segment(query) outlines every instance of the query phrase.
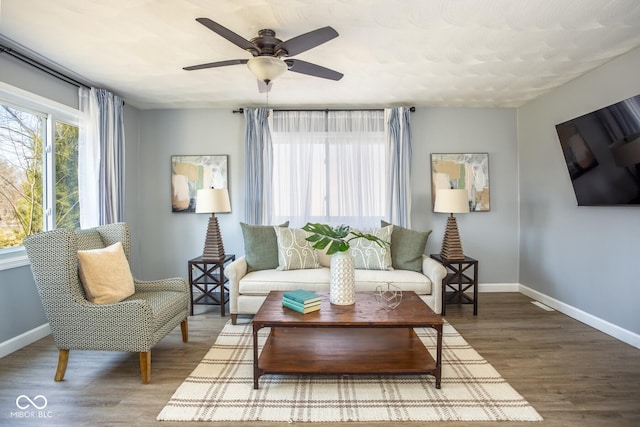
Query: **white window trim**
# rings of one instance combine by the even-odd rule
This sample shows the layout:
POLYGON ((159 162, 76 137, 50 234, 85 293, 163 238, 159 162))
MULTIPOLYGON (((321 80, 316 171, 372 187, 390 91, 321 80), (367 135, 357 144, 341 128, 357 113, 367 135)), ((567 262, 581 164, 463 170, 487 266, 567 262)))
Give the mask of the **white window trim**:
POLYGON ((20 247, 4 249, 2 254, 0 254, 0 271, 5 270, 16 268, 29 265, 28 255, 26 255, 26 251, 22 245, 20 247))
MULTIPOLYGON (((47 98, 32 93, 5 83, 0 81, 0 101, 9 104, 13 106, 27 108, 47 114, 52 115, 54 119, 66 121, 75 124, 79 124, 81 115, 80 111, 76 109, 47 98)), ((29 264, 28 258, 24 246, 14 248, 0 249, 0 271, 24 266, 29 264)))

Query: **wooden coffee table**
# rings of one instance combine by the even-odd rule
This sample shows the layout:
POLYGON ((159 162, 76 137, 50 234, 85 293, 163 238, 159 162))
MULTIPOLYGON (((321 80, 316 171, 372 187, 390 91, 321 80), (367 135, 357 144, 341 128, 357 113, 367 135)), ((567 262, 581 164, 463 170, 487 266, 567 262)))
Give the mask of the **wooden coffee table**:
POLYGON ((330 304, 328 292, 316 292, 322 295, 321 310, 310 313, 301 314, 282 306, 282 291, 271 291, 253 319, 253 351, 254 389, 258 389, 260 376, 264 374, 430 374, 435 376, 435 386, 439 389, 441 385, 442 342, 443 320, 441 316, 434 313, 418 295, 411 291, 404 292, 401 304, 394 310, 383 310, 377 302, 373 292, 357 293, 355 305, 343 306, 330 304), (435 360, 412 329, 419 327, 434 328, 437 332, 436 356, 435 360), (262 352, 258 355, 258 331, 266 326, 271 328, 262 352))

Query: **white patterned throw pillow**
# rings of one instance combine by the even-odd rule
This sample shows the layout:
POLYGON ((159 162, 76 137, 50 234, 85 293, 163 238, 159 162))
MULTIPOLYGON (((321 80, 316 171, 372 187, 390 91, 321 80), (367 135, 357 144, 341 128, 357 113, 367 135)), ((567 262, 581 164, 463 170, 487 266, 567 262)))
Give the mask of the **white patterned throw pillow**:
POLYGON ((354 230, 354 231, 371 234, 390 244, 382 247, 375 242, 362 238, 355 239, 350 241, 350 250, 353 255, 356 269, 385 270, 393 270, 390 245, 393 226, 392 225, 384 227, 368 230, 354 230))
POLYGON ((317 252, 307 240, 305 239, 312 234, 300 229, 273 227, 276 233, 278 246, 278 265, 277 270, 284 270, 307 269, 320 268, 317 252))

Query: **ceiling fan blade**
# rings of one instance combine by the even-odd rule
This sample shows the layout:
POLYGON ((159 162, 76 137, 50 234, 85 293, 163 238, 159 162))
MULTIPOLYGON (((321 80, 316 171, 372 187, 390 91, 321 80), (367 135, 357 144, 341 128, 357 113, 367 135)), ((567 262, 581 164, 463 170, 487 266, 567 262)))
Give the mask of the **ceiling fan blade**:
POLYGON ((244 38, 223 26, 207 18, 196 18, 196 21, 200 23, 219 35, 241 48, 251 52, 256 52, 256 55, 260 53, 258 48, 249 41, 244 38))
POLYGON ((336 37, 339 35, 336 30, 329 26, 327 26, 301 35, 280 43, 274 49, 274 51, 282 56, 293 56, 320 45, 336 37), (282 52, 278 53, 281 49, 287 53, 285 54, 282 52))
POLYGON ((343 74, 333 70, 314 64, 300 60, 296 59, 290 59, 285 61, 289 67, 289 71, 295 72, 299 73, 318 77, 333 80, 340 80, 343 76, 343 74))
POLYGON ((185 67, 183 69, 188 71, 220 67, 234 65, 238 65, 245 64, 249 61, 246 59, 236 59, 234 60, 230 60, 214 62, 197 65, 185 67))
POLYGON ((267 85, 264 81, 258 80, 257 81, 257 82, 259 93, 266 93, 271 91, 273 82, 271 80, 267 85))

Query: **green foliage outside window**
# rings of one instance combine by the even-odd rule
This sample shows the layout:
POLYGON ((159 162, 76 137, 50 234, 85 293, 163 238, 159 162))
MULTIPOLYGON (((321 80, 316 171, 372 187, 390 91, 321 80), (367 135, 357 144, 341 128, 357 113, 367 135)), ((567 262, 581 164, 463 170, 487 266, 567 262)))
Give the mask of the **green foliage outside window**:
MULTIPOLYGON (((43 167, 45 163, 43 146, 47 120, 45 116, 0 105, 0 249, 20 246, 26 236, 39 232, 44 230, 45 190, 43 176, 43 167)), ((57 121, 54 126, 55 162, 55 185, 51 184, 55 202, 55 227, 77 228, 79 224, 78 184, 77 176, 78 164, 78 127, 57 121)))

